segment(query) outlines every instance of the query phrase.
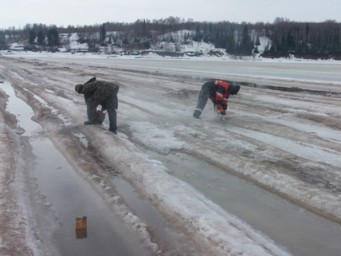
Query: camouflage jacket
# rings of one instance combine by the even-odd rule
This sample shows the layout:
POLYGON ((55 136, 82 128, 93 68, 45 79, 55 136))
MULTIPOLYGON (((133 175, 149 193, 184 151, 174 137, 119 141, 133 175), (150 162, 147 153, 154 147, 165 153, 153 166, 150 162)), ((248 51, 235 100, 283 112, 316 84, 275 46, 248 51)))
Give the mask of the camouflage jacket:
POLYGON ((95 101, 99 103, 103 103, 108 100, 115 98, 117 98, 117 94, 119 89, 119 85, 115 83, 98 80, 95 79, 97 78, 92 78, 92 79, 85 83, 82 88, 82 92, 80 93, 84 94, 85 99, 90 98, 95 101))

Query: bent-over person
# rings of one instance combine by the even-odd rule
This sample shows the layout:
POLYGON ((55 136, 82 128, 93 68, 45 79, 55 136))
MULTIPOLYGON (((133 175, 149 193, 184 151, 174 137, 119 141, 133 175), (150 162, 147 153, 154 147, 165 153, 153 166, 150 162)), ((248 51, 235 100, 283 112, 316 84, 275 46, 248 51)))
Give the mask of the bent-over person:
POLYGON ((119 85, 116 83, 98 80, 94 77, 90 79, 90 80, 83 84, 77 84, 75 87, 75 91, 80 94, 84 94, 85 102, 87 106, 87 113, 88 121, 83 122, 85 125, 98 124, 102 124, 105 117, 103 111, 107 110, 109 118, 109 130, 115 134, 117 134, 117 115, 116 111, 118 107, 118 100, 117 96, 119 88, 119 85), (97 110, 97 106, 101 105, 101 110, 97 110))

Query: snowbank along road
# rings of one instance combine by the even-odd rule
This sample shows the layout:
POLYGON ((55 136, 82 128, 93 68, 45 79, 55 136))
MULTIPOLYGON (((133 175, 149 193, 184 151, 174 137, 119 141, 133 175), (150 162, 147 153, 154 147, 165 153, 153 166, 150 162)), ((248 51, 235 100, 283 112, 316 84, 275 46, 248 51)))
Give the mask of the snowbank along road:
MULTIPOLYGON (((336 82, 310 81, 261 77, 207 73, 186 74, 180 69, 149 68, 131 60, 127 64, 134 62, 134 66, 122 64, 114 59, 32 59, 0 57, 0 89, 6 83, 11 84, 16 96, 34 110, 33 120, 42 126, 40 133, 48 137, 69 163, 79 179, 84 179, 103 202, 115 215, 127 231, 135 233, 136 241, 151 255, 290 255, 333 255, 340 250, 341 224, 341 85, 336 82), (74 84, 85 82, 94 76, 101 80, 120 82, 118 117, 118 135, 109 134, 107 121, 101 126, 84 126, 86 111, 84 99, 74 91, 74 84), (227 117, 222 120, 214 113, 209 101, 200 120, 191 118, 201 85, 206 77, 215 77, 223 79, 238 80, 243 85, 237 97, 231 97, 227 117), (126 193, 122 186, 133 191, 126 193), (156 217, 148 221, 148 215, 156 217), (131 200, 133 194, 138 196, 131 200)), ((50 228, 37 224, 39 216, 34 209, 34 195, 43 182, 38 177, 34 189, 26 179, 34 161, 25 150, 30 141, 22 142, 25 135, 16 122, 19 118, 5 110, 9 92, 2 88, 1 92, 1 208, 0 228, 5 231, 0 237, 0 254, 9 255, 13 252, 24 255, 67 255, 67 243, 53 242, 52 234, 58 227, 50 228)), ((54 206, 53 199, 45 195, 48 202, 54 206)))

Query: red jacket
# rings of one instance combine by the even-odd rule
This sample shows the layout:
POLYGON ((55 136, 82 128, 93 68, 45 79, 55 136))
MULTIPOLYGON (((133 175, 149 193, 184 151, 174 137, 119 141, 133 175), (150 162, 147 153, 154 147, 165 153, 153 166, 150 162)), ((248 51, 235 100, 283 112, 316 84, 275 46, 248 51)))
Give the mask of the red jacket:
POLYGON ((215 80, 214 83, 214 94, 211 95, 210 98, 216 107, 219 112, 224 115, 226 114, 226 111, 225 110, 227 109, 228 99, 230 95, 230 85, 228 82, 217 80, 215 80))

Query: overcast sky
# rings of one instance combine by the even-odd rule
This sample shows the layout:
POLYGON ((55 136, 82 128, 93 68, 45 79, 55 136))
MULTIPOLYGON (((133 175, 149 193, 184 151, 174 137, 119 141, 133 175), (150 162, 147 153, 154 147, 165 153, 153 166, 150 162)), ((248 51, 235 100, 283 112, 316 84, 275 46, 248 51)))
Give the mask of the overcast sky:
POLYGON ((166 18, 171 16, 183 18, 186 20, 190 18, 196 21, 228 21, 240 23, 244 21, 253 23, 258 22, 273 22, 276 17, 283 17, 293 21, 303 21, 318 22, 328 20, 335 20, 341 23, 341 0, 52 0, 0 0, 0 29, 6 29, 10 27, 21 28, 27 24, 40 23, 48 25, 69 26, 101 24, 105 22, 134 22, 139 19, 148 19, 152 21, 155 19, 166 18))

